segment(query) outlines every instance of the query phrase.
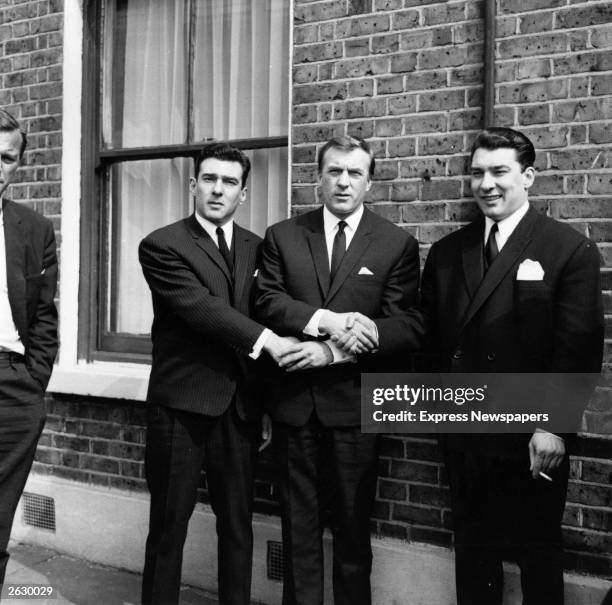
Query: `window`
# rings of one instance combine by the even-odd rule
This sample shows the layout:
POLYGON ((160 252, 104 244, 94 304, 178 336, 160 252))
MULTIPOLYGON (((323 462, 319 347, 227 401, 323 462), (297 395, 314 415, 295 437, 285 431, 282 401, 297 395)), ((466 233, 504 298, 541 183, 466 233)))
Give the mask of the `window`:
POLYGON ((137 244, 148 232, 193 213, 193 202, 188 191, 188 181, 193 172, 193 158, 207 140, 229 141, 246 151, 252 162, 248 201, 237 214, 237 222, 263 235, 266 226, 286 217, 288 168, 287 145, 288 114, 289 4, 286 0, 106 0, 89 15, 90 45, 85 44, 86 58, 101 68, 84 75, 84 90, 98 90, 84 101, 93 116, 91 132, 84 132, 84 192, 95 191, 82 218, 82 233, 90 232, 91 246, 84 254, 90 284, 83 293, 90 302, 87 334, 79 341, 97 359, 137 358, 150 352, 149 335, 152 318, 150 294, 137 259, 137 244))

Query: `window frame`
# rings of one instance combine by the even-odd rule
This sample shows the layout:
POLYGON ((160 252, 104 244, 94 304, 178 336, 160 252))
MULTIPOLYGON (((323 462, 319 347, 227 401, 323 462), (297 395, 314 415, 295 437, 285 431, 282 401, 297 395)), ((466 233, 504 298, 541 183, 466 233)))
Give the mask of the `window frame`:
MULTIPOLYGON (((182 158, 195 158, 205 142, 140 147, 104 148, 102 128, 105 26, 104 21, 105 0, 84 4, 82 98, 82 136, 81 209, 80 226, 81 240, 80 253, 78 357, 90 361, 116 361, 130 363, 151 363, 151 335, 146 336, 106 331, 105 324, 109 308, 114 302, 109 295, 110 284, 105 276, 109 268, 111 250, 107 244, 109 229, 112 219, 108 179, 113 165, 128 161, 182 158)), ((228 143, 245 151, 289 147, 289 135, 281 136, 213 140, 228 143)), ((192 69, 194 50, 196 0, 189 0, 189 41, 187 137, 191 136, 193 131, 192 84, 192 69)), ((288 48, 291 53, 291 35, 288 48)), ((290 157, 287 168, 290 172, 290 157)))

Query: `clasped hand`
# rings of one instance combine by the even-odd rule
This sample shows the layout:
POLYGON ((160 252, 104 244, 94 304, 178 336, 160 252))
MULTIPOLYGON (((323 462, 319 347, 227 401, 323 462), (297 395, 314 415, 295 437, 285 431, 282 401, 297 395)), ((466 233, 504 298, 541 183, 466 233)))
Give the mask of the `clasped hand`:
POLYGON ((338 313, 326 310, 321 318, 319 325, 320 331, 329 335, 332 341, 341 349, 350 354, 357 354, 376 351, 378 347, 378 333, 375 323, 368 317, 358 312, 338 313))

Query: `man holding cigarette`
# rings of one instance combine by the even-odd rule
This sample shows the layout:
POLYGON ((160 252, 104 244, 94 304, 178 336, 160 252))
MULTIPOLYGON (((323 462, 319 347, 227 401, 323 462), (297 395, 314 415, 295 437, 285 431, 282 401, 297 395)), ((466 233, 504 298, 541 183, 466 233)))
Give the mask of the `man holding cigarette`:
MULTIPOLYGON (((463 373, 531 373, 552 374, 544 382, 542 400, 547 410, 560 409, 578 419, 593 389, 587 375, 599 373, 602 359, 603 323, 598 249, 594 243, 570 227, 537 213, 528 203, 528 191, 535 179, 535 148, 526 136, 509 128, 490 128, 477 135, 470 154, 470 185, 482 217, 432 245, 424 268, 421 305, 416 315, 414 339, 417 343, 425 332, 444 372, 463 373)), ((561 527, 569 470, 568 448, 573 435, 557 435, 538 428, 532 434, 492 435, 445 435, 442 442, 451 490, 455 538, 457 605, 501 605, 503 589, 502 558, 516 559, 521 571, 523 603, 531 605, 560 605, 564 600, 561 527)))

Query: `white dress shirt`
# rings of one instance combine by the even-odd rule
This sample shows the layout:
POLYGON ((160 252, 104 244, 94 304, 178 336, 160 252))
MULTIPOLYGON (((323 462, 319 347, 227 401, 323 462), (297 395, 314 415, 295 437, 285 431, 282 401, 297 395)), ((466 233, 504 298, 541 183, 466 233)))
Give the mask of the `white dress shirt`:
POLYGON ((4 231, 4 218, 2 210, 2 201, 0 197, 0 350, 7 350, 24 355, 25 351, 24 347, 21 341, 15 324, 13 318, 8 295, 6 255, 6 251, 4 231))
MULTIPOLYGON (((529 208, 529 204, 526 200, 523 205, 507 217, 497 222, 498 230, 494 237, 497 244, 498 251, 501 251, 508 239, 527 212, 529 208)), ((495 221, 488 217, 485 217, 485 227, 484 238, 485 246, 490 231, 495 221)))

